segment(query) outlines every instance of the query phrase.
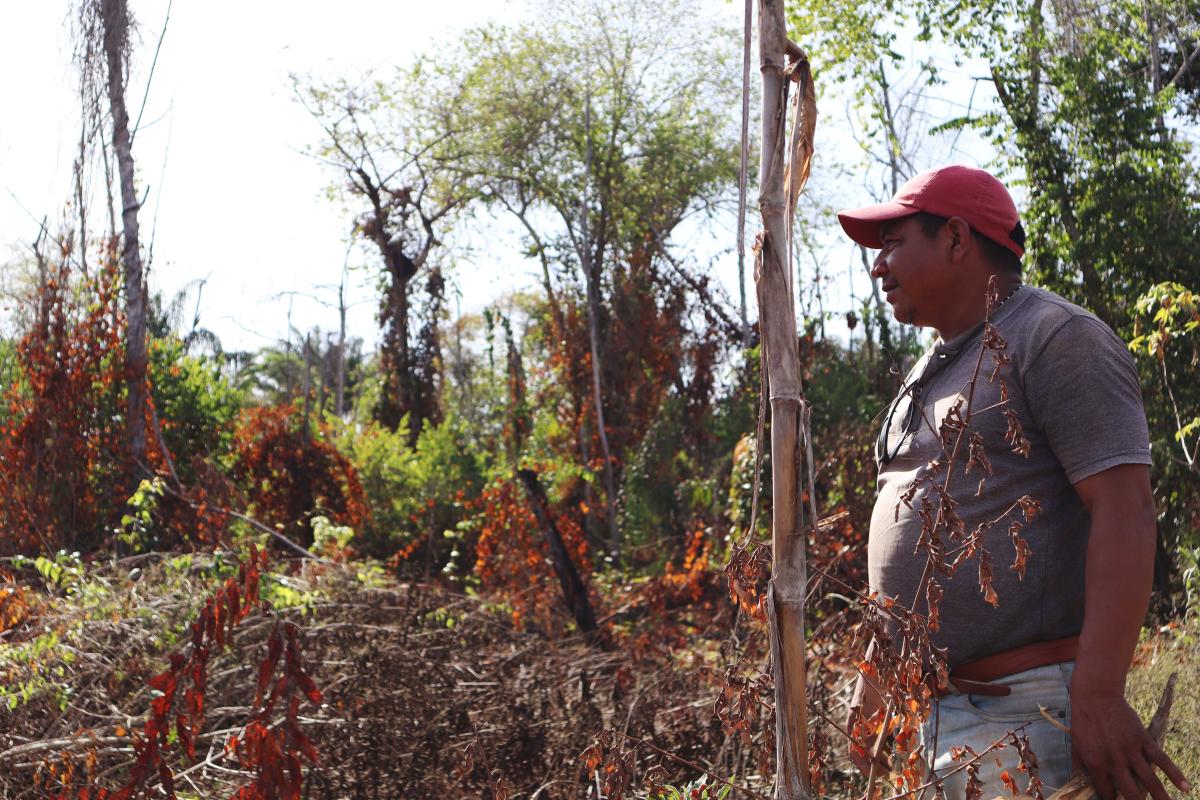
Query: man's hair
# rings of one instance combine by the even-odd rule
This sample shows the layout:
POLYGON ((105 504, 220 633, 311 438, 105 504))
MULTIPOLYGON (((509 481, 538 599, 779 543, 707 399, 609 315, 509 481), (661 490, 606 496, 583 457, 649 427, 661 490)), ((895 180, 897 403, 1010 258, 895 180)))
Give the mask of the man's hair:
MULTIPOLYGON (((979 244, 985 258, 992 267, 1000 272, 1008 272, 1020 275, 1022 270, 1021 259, 1013 251, 972 229, 972 235, 979 244)), ((947 223, 948 218, 925 212, 917 212, 914 217, 925 236, 932 238, 947 223)), ((1009 235, 1020 247, 1024 247, 1026 235, 1020 221, 1009 235)))

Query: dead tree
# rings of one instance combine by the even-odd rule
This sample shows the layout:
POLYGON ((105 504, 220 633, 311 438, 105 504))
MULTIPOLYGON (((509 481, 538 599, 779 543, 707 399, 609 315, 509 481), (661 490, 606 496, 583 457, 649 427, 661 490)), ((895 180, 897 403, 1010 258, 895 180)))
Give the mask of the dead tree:
MULTIPOLYGON (((117 164, 121 203, 120 261, 122 265, 126 312, 125 375, 127 386, 126 417, 126 444, 137 475, 144 471, 146 462, 147 372, 147 296, 144 271, 140 248, 138 213, 141 204, 137 196, 130 124, 125 95, 128 79, 131 18, 126 0, 81 0, 78 10, 78 55, 84 108, 98 108, 101 93, 106 94, 112 125, 112 144, 117 164)), ((81 241, 86 242, 86 232, 81 232, 81 241)))
POLYGON ((138 202, 134 178, 134 164, 125 95, 128 59, 130 18, 125 0, 100 0, 100 10, 104 34, 104 50, 108 73, 107 88, 112 120, 113 142, 120 181, 122 212, 122 240, 121 253, 126 301, 126 377, 128 388, 126 431, 127 445, 135 464, 145 464, 147 399, 146 394, 147 348, 146 291, 139 244, 138 202))
POLYGON ((526 490, 530 505, 541 528, 564 599, 574 618, 581 633, 592 637, 598 628, 588 594, 587 587, 571 559, 549 508, 549 502, 537 473, 529 469, 519 469, 517 475, 526 490))
MULTIPOLYGON (((383 385, 375 415, 379 422, 394 430, 408 414, 410 435, 414 442, 425 420, 438 420, 436 319, 413 333, 414 280, 425 271, 448 218, 471 198, 475 190, 472 181, 458 181, 448 175, 453 158, 445 152, 457 133, 451 122, 439 129, 419 131, 413 120, 397 117, 402 113, 381 88, 354 88, 343 83, 330 87, 297 87, 297 95, 326 134, 314 155, 343 173, 345 193, 367 205, 356 219, 354 232, 379 253, 383 269, 384 285, 378 313, 382 332, 379 353, 383 385)), ((444 280, 435 270, 428 278, 429 315, 440 313, 444 280)))

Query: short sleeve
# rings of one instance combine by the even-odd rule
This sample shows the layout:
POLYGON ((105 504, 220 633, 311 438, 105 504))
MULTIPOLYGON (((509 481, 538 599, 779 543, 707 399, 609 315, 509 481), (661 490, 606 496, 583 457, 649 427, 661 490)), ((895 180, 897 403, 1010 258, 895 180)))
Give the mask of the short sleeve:
POLYGON ((1117 336, 1102 321, 1087 315, 1075 315, 1059 327, 1023 373, 1023 384, 1027 403, 1035 421, 1072 484, 1118 464, 1151 464, 1148 428, 1138 376, 1132 355, 1117 336))

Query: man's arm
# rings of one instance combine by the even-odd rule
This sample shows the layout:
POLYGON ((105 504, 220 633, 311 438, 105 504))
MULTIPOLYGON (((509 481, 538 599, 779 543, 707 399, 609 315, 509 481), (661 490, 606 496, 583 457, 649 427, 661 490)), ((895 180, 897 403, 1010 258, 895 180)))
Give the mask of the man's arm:
POLYGON ((1170 800, 1153 767, 1158 766, 1182 792, 1191 790, 1181 771, 1149 736, 1139 718, 1124 699, 1126 677, 1146 613, 1151 589, 1156 531, 1156 517, 1147 466, 1129 463, 1111 468, 1077 482, 1075 488, 1092 517, 1086 561, 1085 594, 1085 616, 1071 690, 1073 754, 1086 770, 1102 800, 1109 800, 1119 794, 1126 800, 1145 797, 1148 791, 1156 800, 1170 800))

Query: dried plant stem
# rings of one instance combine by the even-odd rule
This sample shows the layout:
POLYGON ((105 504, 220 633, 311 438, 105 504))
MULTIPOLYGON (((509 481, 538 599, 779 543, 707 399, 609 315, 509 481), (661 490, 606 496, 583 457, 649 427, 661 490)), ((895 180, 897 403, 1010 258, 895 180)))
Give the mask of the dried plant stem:
MULTIPOLYGON (((948 494, 951 477, 972 418, 972 407, 976 388, 987 347, 981 344, 975 365, 968 385, 968 392, 962 418, 963 424, 959 429, 945 465, 941 491, 943 495, 948 494)), ((882 724, 872 751, 871 765, 868 773, 866 799, 870 800, 875 795, 876 765, 882 756, 895 703, 890 697, 885 707, 882 724)), ((927 552, 926 561, 913 598, 909 608, 914 612, 925 595, 935 567, 935 553, 932 549, 927 552)), ((988 312, 984 320, 989 322, 995 293, 996 280, 993 275, 988 284, 988 312)), ((945 524, 944 504, 940 504, 932 527, 934 531, 945 524)), ((907 638, 902 645, 901 654, 902 661, 908 654, 909 642, 907 638)), ((937 430, 926 419, 926 423, 936 434, 937 430)), ((932 758, 929 768, 932 774, 932 758)))
POLYGON ((808 800, 807 698, 804 605, 807 585, 804 512, 801 495, 803 448, 808 437, 807 414, 800 372, 793 289, 788 248, 791 224, 789 218, 808 174, 812 151, 812 130, 815 123, 815 97, 805 55, 794 45, 793 65, 784 69, 789 46, 782 0, 759 0, 759 49, 763 88, 762 139, 759 190, 759 204, 763 227, 755 242, 755 272, 761 333, 771 405, 772 503, 772 572, 767 595, 768 628, 775 685, 776 709, 776 800, 808 800), (786 142, 788 86, 794 78, 800 83, 790 149, 786 142))
POLYGON ((997 749, 1001 749, 1006 746, 1006 742, 1016 733, 1024 729, 1030 723, 1025 723, 1006 732, 1004 736, 995 741, 984 750, 950 770, 939 778, 930 780, 920 786, 897 793, 881 800, 897 800, 919 796, 920 792, 935 785, 937 782, 968 768, 972 764, 977 763, 986 755, 997 749))

